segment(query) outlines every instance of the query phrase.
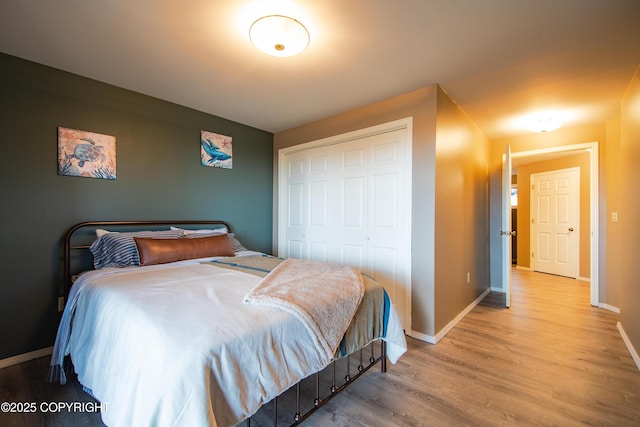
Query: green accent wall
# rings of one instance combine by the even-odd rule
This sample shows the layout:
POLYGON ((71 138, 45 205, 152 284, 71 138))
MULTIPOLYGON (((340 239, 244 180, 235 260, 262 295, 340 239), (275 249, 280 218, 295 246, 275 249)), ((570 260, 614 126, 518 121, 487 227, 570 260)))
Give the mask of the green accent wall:
MULTIPOLYGON (((270 253, 272 238, 273 136, 268 132, 144 95, 0 53, 0 123, 1 195, 0 222, 2 229, 0 245, 1 262, 0 302, 0 359, 52 346, 60 316, 57 310, 57 299, 64 289, 62 275, 62 239, 66 231, 77 222, 93 220, 153 220, 223 219, 231 223, 240 241, 249 248, 270 253), (117 180, 108 180, 57 175, 57 130, 59 126, 116 136, 117 180), (215 132, 233 137, 233 169, 205 167, 200 164, 200 130, 215 132)), ((217 96, 203 88, 202 96, 217 96)))

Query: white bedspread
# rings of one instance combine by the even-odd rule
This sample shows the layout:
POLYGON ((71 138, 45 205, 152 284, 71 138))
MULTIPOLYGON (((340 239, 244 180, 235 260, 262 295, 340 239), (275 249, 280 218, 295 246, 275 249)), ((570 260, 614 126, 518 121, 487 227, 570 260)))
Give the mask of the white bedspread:
MULTIPOLYGON (((66 308, 68 320, 74 310, 70 336, 57 338, 54 353, 67 347, 80 380, 107 408, 102 413, 103 421, 110 426, 232 426, 254 413, 258 408, 304 377, 323 368, 326 363, 303 324, 287 313, 275 308, 251 306, 243 303, 243 296, 262 279, 253 275, 199 263, 184 262, 158 266, 92 271, 81 276, 75 284, 77 300, 66 308)), ((386 340, 403 347, 404 339, 393 311, 386 340)))

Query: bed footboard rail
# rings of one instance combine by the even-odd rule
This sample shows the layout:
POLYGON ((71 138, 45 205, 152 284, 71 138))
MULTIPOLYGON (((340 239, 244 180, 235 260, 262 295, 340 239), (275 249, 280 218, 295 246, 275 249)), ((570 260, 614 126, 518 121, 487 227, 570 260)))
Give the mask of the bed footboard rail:
POLYGON ((366 347, 331 363, 328 367, 299 382, 286 392, 275 398, 264 406, 270 406, 270 408, 263 407, 259 412, 246 420, 245 425, 251 427, 253 418, 259 414, 261 418, 259 425, 265 425, 264 418, 273 417, 273 426, 277 427, 282 417, 279 413, 279 400, 287 399, 289 408, 294 407, 296 412, 290 417, 291 423, 285 421, 284 425, 295 426, 300 424, 370 369, 379 363, 381 372, 387 372, 386 342, 381 339, 366 347), (303 411, 301 402, 304 392, 300 384, 304 381, 313 381, 313 406, 303 411), (330 385, 323 396, 321 375, 329 373, 330 385), (341 367, 337 365, 346 365, 345 373, 340 381, 338 371, 341 367), (357 372, 352 373, 352 358, 357 359, 357 372), (265 413, 260 414, 263 409, 265 413), (380 348, 377 352, 376 347, 380 348), (293 406, 291 400, 294 400, 293 406))

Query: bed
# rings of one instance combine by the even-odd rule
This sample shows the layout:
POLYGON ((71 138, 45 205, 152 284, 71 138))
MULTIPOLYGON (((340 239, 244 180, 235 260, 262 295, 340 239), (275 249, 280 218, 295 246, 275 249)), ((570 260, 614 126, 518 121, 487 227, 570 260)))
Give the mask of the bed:
POLYGON ((305 260, 282 259, 245 249, 235 237, 231 225, 223 221, 148 221, 144 222, 85 222, 72 227, 65 237, 65 277, 74 284, 69 290, 51 361, 50 380, 65 383, 64 359, 68 356, 82 386, 102 404, 101 417, 108 426, 232 426, 245 421, 250 424, 251 417, 262 406, 304 379, 317 374, 337 360, 358 352, 375 341, 380 341, 381 355, 375 358, 372 351, 368 366, 359 365, 356 376, 347 375, 343 385, 332 384, 328 395, 317 395, 312 409, 303 414, 298 409, 291 420, 292 425, 299 423, 358 376, 378 362, 385 371, 387 358, 394 364, 406 350, 404 334, 395 312, 384 289, 373 280, 348 267, 305 260), (87 257, 73 255, 78 249, 91 249, 94 269, 86 268, 87 257), (88 239, 91 243, 77 244, 74 239, 88 239), (76 276, 75 269, 87 270, 76 276))

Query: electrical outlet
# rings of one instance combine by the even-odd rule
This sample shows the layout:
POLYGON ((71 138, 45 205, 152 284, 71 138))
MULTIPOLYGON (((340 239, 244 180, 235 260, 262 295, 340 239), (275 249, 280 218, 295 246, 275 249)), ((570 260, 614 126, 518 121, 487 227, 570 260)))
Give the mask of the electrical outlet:
POLYGON ((616 222, 618 222, 618 212, 612 212, 611 215, 611 221, 615 223, 616 222))
POLYGON ((65 297, 62 296, 58 298, 58 312, 60 312, 64 311, 65 305, 65 297))

